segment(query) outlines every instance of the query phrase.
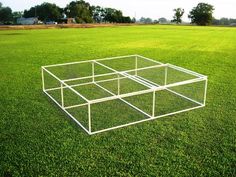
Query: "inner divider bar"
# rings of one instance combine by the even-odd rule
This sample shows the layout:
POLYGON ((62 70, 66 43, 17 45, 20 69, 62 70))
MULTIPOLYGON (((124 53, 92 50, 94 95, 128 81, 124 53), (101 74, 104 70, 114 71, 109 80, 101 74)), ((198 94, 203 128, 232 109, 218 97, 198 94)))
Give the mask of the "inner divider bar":
MULTIPOLYGON (((161 64, 163 65, 158 65, 150 66, 142 68, 128 70, 120 71, 121 72, 128 72, 137 71, 149 69, 162 67, 167 66, 169 65, 166 64, 161 64)), ((93 76, 84 76, 86 77, 81 77, 69 79, 67 79, 61 80, 65 82, 80 80, 93 78, 93 76)), ((114 72, 109 73, 94 75, 95 78, 98 77, 113 75, 117 74, 118 71, 114 70, 117 72, 112 71, 114 72)), ((111 69, 113 68, 108 67, 111 69)), ((93 62, 97 63, 94 61, 93 61, 93 62)))
MULTIPOLYGON (((122 98, 119 97, 118 99, 119 99, 130 106, 136 110, 149 117, 149 118, 153 117, 147 113, 144 111, 143 111, 137 107, 127 101, 122 98)), ((117 95, 105 88, 95 82, 94 84, 96 85, 110 94, 114 96, 118 96, 117 95)))
POLYGON ((95 62, 95 63, 108 69, 118 74, 125 76, 128 76, 126 77, 137 82, 149 88, 152 88, 155 87, 149 84, 146 84, 146 83, 137 79, 133 76, 128 74, 125 72, 120 72, 103 64, 96 61, 95 62))
POLYGON ((143 90, 135 92, 128 93, 112 96, 103 98, 92 100, 89 102, 92 104, 98 103, 106 101, 108 101, 116 99, 128 97, 140 95, 147 93, 149 93, 153 92, 153 89, 145 89, 147 90, 143 90))
MULTIPOLYGON (((114 78, 112 79, 97 81, 88 83, 84 83, 87 85, 88 84, 95 84, 99 87, 101 88, 101 85, 97 84, 100 83, 106 82, 114 80, 119 80, 117 79, 119 78, 114 78)), ((88 103, 83 103, 79 104, 65 107, 63 108, 68 109, 79 107, 88 105, 88 103)), ((58 90, 62 88, 61 87, 57 87, 59 88, 48 89, 44 91, 58 90)), ((120 77, 119 79, 124 79, 128 77, 126 77, 120 77)), ((78 86, 76 85, 71 85, 71 87, 78 86)), ((111 92, 110 95, 111 93, 114 97, 115 95, 115 94, 111 92)), ((77 84, 80 85, 82 84, 77 84)), ((63 87, 66 88, 68 87, 63 87)), ((103 87, 102 89, 104 89, 103 87)))
POLYGON ((140 83, 148 87, 149 88, 154 88, 157 86, 153 85, 152 84, 140 79, 136 76, 131 75, 127 73, 122 73, 125 75, 129 78, 138 82, 139 83, 140 83))
MULTIPOLYGON (((113 96, 113 99, 114 99, 119 98, 117 99, 124 100, 120 97, 119 97, 120 95, 118 95, 117 95, 110 91, 106 89, 97 83, 102 83, 107 81, 107 80, 105 81, 101 80, 103 81, 98 81, 92 82, 89 84, 94 84, 101 88, 109 93, 113 96)), ((83 103, 85 104, 79 104, 65 107, 65 109, 69 109, 79 107, 88 105, 88 103, 83 103)), ((123 79, 128 77, 122 77, 120 78, 118 79, 123 79)), ((114 78, 116 79, 108 79, 111 80, 117 80, 118 78, 114 78)), ((58 88, 54 88, 56 89, 60 89, 60 87, 58 88)), ((112 100, 112 99, 108 99, 108 101, 111 100, 112 100)), ((147 93, 146 91, 143 93, 147 93)), ((152 91, 148 91, 148 93, 150 92, 152 91)), ((123 94, 121 95, 121 96, 125 95, 123 94)), ((109 98, 111 97, 106 97, 109 98)))
MULTIPOLYGON (((87 85, 94 84, 94 82, 85 82, 87 83, 83 83, 71 85, 69 86, 73 87, 82 86, 87 85)), ((100 83, 107 82, 111 81, 118 80, 118 79, 119 78, 111 78, 113 79, 108 79, 96 81, 96 83, 100 83)), ((56 88, 45 89, 45 91, 49 91, 58 90, 62 87, 54 87, 56 88)), ((124 79, 128 77, 120 77, 119 79, 120 79, 124 79)), ((63 86, 63 88, 67 88, 67 86, 63 86)))

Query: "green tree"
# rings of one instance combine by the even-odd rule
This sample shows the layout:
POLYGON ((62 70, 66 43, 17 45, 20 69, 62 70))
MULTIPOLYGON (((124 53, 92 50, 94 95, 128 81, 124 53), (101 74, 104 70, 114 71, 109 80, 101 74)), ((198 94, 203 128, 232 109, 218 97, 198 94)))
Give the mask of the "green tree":
POLYGON ((118 10, 111 8, 103 8, 99 6, 91 6, 92 11, 92 15, 95 22, 99 23, 103 22, 116 23, 131 23, 136 21, 132 21, 130 17, 126 16, 123 16, 123 13, 119 10, 118 10))
POLYGON ((80 1, 74 1, 70 2, 64 10, 65 13, 67 17, 74 18, 75 18, 77 23, 91 23, 93 22, 93 18, 92 8, 89 3, 86 2, 82 0, 78 0, 80 1))
POLYGON ((123 16, 122 11, 111 8, 105 8, 98 6, 90 6, 90 4, 82 0, 78 0, 80 1, 74 1, 70 2, 64 10, 64 11, 68 18, 69 17, 75 18, 78 23, 90 23, 94 22, 99 23, 105 22, 114 23, 131 23, 132 21, 130 17, 123 16))
POLYGON ((166 18, 163 17, 158 19, 159 23, 163 24, 168 22, 166 18))
POLYGON ((14 23, 17 23, 17 19, 22 17, 23 16, 23 12, 19 11, 14 12, 12 14, 14 23))
POLYGON ((230 20, 227 18, 221 18, 220 21, 220 25, 230 25, 230 20))
POLYGON ((56 21, 60 18, 62 17, 62 10, 55 4, 47 3, 43 3, 40 5, 38 5, 34 7, 32 7, 28 10, 25 10, 23 16, 27 18, 32 17, 37 17, 42 21, 56 21))
POLYGON ((136 18, 134 16, 131 21, 132 23, 136 23, 136 18))
POLYGON ((95 22, 99 23, 103 22, 105 16, 105 12, 104 14, 105 11, 104 8, 103 8, 99 6, 91 6, 93 19, 95 22))
POLYGON ((111 8, 105 8, 104 11, 104 16, 105 14, 104 19, 105 22, 116 23, 121 22, 122 18, 122 16, 123 16, 121 11, 111 8))
POLYGON ((0 3, 0 24, 11 24, 13 19, 12 12, 11 8, 9 7, 4 7, 3 8, 2 3, 0 3))
POLYGON ((173 18, 172 22, 178 23, 176 24, 182 23, 182 19, 181 19, 184 13, 184 9, 178 8, 173 10, 175 12, 173 18))
POLYGON ((141 17, 139 21, 141 23, 148 24, 150 24, 154 21, 150 18, 141 17))
POLYGON ((129 16, 123 16, 122 19, 122 21, 118 23, 135 23, 135 19, 133 22, 133 18, 132 20, 129 16))
POLYGON ((215 8, 211 5, 206 3, 199 3, 198 5, 191 10, 188 16, 191 20, 191 23, 194 23, 198 25, 202 25, 203 26, 211 24, 211 23, 213 19, 213 14, 212 16, 214 9, 215 8))

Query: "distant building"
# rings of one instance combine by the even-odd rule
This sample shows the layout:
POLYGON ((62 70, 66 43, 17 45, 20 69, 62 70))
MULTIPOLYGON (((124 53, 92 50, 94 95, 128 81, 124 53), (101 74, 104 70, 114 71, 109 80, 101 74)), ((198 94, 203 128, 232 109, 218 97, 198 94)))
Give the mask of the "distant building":
POLYGON ((230 26, 236 26, 236 23, 231 23, 230 26))
POLYGON ((38 18, 33 17, 31 18, 25 18, 21 17, 23 18, 18 18, 17 20, 17 24, 24 25, 29 25, 38 24, 38 18))

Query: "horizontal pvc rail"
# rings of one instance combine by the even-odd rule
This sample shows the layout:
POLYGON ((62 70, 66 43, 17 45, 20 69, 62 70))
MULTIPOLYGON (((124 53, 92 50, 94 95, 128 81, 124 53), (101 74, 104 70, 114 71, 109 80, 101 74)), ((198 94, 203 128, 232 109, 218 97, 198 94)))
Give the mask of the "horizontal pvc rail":
MULTIPOLYGON (((167 85, 165 86, 158 86, 160 87, 155 86, 152 82, 153 85, 148 85, 148 88, 152 89, 150 90, 143 90, 135 92, 124 94, 122 94, 118 96, 114 96, 102 98, 101 99, 89 100, 72 88, 74 86, 70 86, 64 83, 62 83, 66 85, 62 88, 69 88, 75 93, 81 97, 86 101, 92 103, 97 103, 114 99, 118 99, 127 97, 137 95, 148 93, 152 92, 154 88, 157 92, 157 90, 161 90, 166 89, 169 87, 173 87, 186 84, 191 83, 197 82, 202 80, 202 78, 195 78, 197 79, 193 79, 176 83, 167 85)), ((47 72, 60 82, 62 82, 61 80, 49 71, 48 70, 44 68, 45 71, 47 72)), ((129 78, 131 78, 136 81, 138 79, 131 75, 129 76, 126 75, 128 74, 124 73, 117 72, 118 74, 122 74, 128 77, 129 78)), ((78 105, 65 107, 68 109, 69 108, 83 106, 88 104, 80 104, 78 105)), ((199 104, 199 102, 196 102, 196 101, 182 95, 182 97, 184 97, 194 102, 199 104)), ((147 86, 147 81, 146 83, 142 82, 139 81, 141 80, 138 80, 138 82, 143 84, 145 86, 147 86)), ((61 89, 61 87, 59 87, 55 89, 61 89)), ((116 80, 117 80, 117 78, 113 79, 116 80)), ((47 89, 50 90, 54 90, 52 89, 47 89)), ((148 82, 150 83, 149 79, 148 82)), ((110 69, 109 66, 108 68, 110 69)), ((92 81, 91 84, 93 83, 92 81)), ((102 63, 101 65, 103 65, 102 63)), ((125 78, 124 76, 123 78, 125 78)), ((97 82, 99 82, 98 80, 97 82)), ((101 82, 103 82, 102 80, 101 82)), ((180 94, 179 96, 181 96, 180 94)))
MULTIPOLYGON (((109 73, 99 74, 92 76, 79 77, 70 79, 67 79, 61 80, 65 82, 80 80, 87 79, 92 79, 94 76, 94 78, 99 77, 107 76, 112 75, 116 75, 117 73, 118 72, 124 73, 125 71, 126 73, 129 72, 138 71, 150 69, 155 68, 164 67, 169 65, 165 64, 162 64, 164 65, 157 65, 145 67, 141 68, 128 70, 118 71, 112 68, 109 67, 109 69, 113 69, 113 72, 109 73)), ((101 63, 99 63, 103 65, 104 66, 102 67, 107 66, 105 65, 101 63)))
POLYGON ((179 86, 183 85, 197 82, 202 81, 205 79, 203 78, 197 78, 189 80, 176 83, 163 86, 156 87, 150 88, 152 89, 143 90, 135 92, 128 93, 114 96, 108 97, 92 100, 90 100, 90 102, 91 104, 107 101, 115 99, 123 98, 132 96, 139 95, 152 92, 154 91, 163 90, 167 88, 178 86, 179 86))
POLYGON ((168 67, 181 71, 195 76, 198 77, 205 77, 207 76, 198 73, 184 68, 174 65, 167 63, 168 67))
MULTIPOLYGON (((93 82, 100 83, 107 82, 111 81, 118 80, 118 78, 111 78, 113 79, 109 79, 94 81, 88 82, 77 84, 73 84, 69 86, 74 87, 75 87, 87 85, 91 85, 95 83, 93 82)), ((54 87, 56 88, 44 89, 47 91, 51 91, 61 89, 61 87, 54 87)), ((124 79, 128 77, 120 77, 120 79, 124 79)), ((67 86, 63 86, 63 88, 67 88, 67 86)))
POLYGON ((104 67, 111 70, 112 71, 113 71, 118 74, 125 76, 128 76, 126 77, 137 82, 141 84, 146 87, 151 88, 153 88, 151 86, 145 83, 140 81, 141 80, 136 79, 131 75, 127 74, 127 72, 121 72, 114 70, 114 69, 107 66, 103 64, 96 61, 95 62, 95 63, 104 67))
MULTIPOLYGON (((170 85, 162 86, 159 85, 142 77, 138 76, 137 77, 150 83, 157 88, 163 88, 154 91, 163 90, 165 89, 175 94, 188 100, 198 104, 200 105, 204 105, 204 104, 197 101, 179 93, 174 91, 168 88, 173 87, 177 86, 175 85, 171 84, 170 85)), ((118 98, 119 99, 131 96, 143 94, 148 93, 150 93, 154 90, 152 89, 150 90, 145 90, 134 92, 130 92, 133 94, 129 95, 129 93, 125 94, 117 95, 111 92, 109 93, 112 95, 118 98)), ((206 81, 205 79, 201 79, 200 77, 200 81, 197 77, 197 79, 192 79, 192 81, 190 80, 187 82, 183 82, 180 84, 190 84, 196 82, 206 81)), ((93 100, 91 100, 91 103, 93 103, 93 101, 98 102, 102 100, 103 99, 107 100, 111 100, 115 98, 111 96, 109 96, 104 98, 93 100)), ((68 109, 83 106, 88 105, 88 103, 84 103, 86 104, 81 104, 65 107, 65 109, 68 109)), ((98 86, 98 83, 102 83, 107 81, 107 80, 105 81, 101 81, 91 82, 91 84, 94 84, 98 86)), ((118 80, 118 78, 115 78, 111 80, 118 80)), ((123 78, 119 78, 120 79, 124 79, 127 77, 121 77, 123 78)), ((204 99, 205 101, 205 97, 204 95, 204 99)), ((99 87, 101 88, 100 84, 99 87)), ((60 87, 57 88, 60 89, 60 87)), ((178 86, 180 85, 176 85, 178 86)))
POLYGON ((128 55, 126 56, 121 56, 113 57, 98 59, 88 60, 73 62, 58 64, 56 64, 44 66, 42 67, 46 68, 60 66, 70 65, 77 64, 86 63, 90 63, 94 61, 100 61, 109 60, 120 59, 132 57, 136 57, 138 55, 128 55))

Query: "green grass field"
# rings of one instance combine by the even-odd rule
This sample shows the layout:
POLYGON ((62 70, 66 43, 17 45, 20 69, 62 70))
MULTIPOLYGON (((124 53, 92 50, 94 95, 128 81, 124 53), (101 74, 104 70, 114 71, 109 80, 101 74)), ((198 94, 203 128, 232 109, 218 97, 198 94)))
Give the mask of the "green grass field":
POLYGON ((60 29, 13 31, 0 31, 0 150, 0 176, 149 176, 236 176, 236 28, 210 27, 159 26, 150 26, 114 27, 83 29, 60 29), (207 75, 209 79, 207 103, 206 107, 188 112, 100 134, 89 136, 60 110, 57 106, 42 93, 41 86, 41 66, 45 65, 105 57, 125 55, 138 54, 158 60, 164 63, 171 63, 207 75))

